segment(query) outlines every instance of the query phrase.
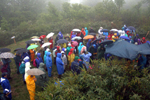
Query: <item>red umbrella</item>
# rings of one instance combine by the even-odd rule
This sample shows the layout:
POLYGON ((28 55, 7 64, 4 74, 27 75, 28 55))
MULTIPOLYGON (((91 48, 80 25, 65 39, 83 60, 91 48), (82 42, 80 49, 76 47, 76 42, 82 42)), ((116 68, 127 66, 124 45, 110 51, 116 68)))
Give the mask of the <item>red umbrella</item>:
POLYGON ((40 39, 43 38, 43 40, 46 36, 47 35, 42 35, 41 34, 40 39))
POLYGON ((78 42, 76 41, 72 41, 72 45, 77 46, 78 46, 78 42))

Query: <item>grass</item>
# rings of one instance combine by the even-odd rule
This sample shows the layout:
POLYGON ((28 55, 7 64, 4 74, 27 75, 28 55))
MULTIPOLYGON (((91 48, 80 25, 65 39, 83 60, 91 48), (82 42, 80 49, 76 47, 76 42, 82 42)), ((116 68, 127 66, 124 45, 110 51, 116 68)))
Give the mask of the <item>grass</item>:
MULTIPOLYGON (((15 64, 14 59, 11 59, 12 62, 10 64, 11 71, 11 75, 12 79, 10 80, 9 81, 11 86, 12 92, 12 100, 29 100, 29 94, 27 90, 26 86, 23 82, 23 78, 22 74, 19 74, 18 76, 17 72, 17 68, 15 64)), ((17 44, 12 44, 5 47, 6 48, 10 48, 12 53, 16 53, 13 51, 17 48, 25 48, 26 46, 25 40, 26 41, 30 39, 27 39, 22 41, 15 43, 17 44)), ((55 65, 53 63, 52 70, 52 75, 54 76, 48 79, 53 80, 53 78, 57 77, 58 73, 57 75, 57 70, 55 65)), ((37 86, 36 87, 36 92, 41 91, 42 91, 41 87, 37 86)), ((3 90, 1 86, 0 88, 0 92, 3 92, 3 90)), ((37 96, 35 96, 35 100, 39 100, 37 96)), ((0 73, 1 75, 1 71, 0 73)), ((33 65, 32 66, 33 68, 33 65)))

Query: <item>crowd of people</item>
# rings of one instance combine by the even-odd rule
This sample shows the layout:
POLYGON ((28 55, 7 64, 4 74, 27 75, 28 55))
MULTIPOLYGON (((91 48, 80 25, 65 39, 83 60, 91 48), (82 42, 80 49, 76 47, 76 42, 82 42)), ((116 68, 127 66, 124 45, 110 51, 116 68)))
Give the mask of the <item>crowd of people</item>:
MULTIPOLYGON (((81 73, 81 69, 83 68, 87 70, 92 67, 89 66, 92 62, 92 60, 99 60, 103 58, 108 59, 111 55, 109 54, 105 55, 105 45, 101 44, 99 44, 106 40, 111 40, 114 42, 122 36, 126 36, 130 39, 123 39, 126 41, 133 44, 138 45, 142 44, 147 42, 147 41, 144 36, 141 40, 138 34, 135 34, 135 30, 128 30, 125 24, 121 31, 117 30, 113 30, 109 32, 105 30, 104 32, 102 27, 98 30, 98 34, 95 34, 97 33, 92 27, 89 31, 86 26, 84 29, 83 27, 81 31, 71 31, 71 32, 70 36, 68 33, 65 37, 61 32, 59 32, 54 41, 52 37, 48 38, 48 41, 52 44, 43 48, 42 47, 38 50, 36 49, 38 48, 31 49, 27 52, 25 52, 21 54, 16 52, 16 57, 14 58, 16 66, 17 66, 17 74, 22 74, 24 84, 26 84, 30 96, 30 100, 34 100, 35 92, 35 88, 37 84, 43 88, 44 88, 49 78, 47 77, 52 77, 53 75, 52 69, 55 65, 56 66, 58 74, 58 78, 62 78, 60 77, 67 71, 71 71, 75 74, 77 74, 77 75, 81 73), (40 76, 28 75, 27 71, 31 69, 33 66, 45 72, 48 71, 48 76, 46 73, 40 76), (85 37, 91 34, 92 33, 96 33, 92 36, 94 37, 84 40, 84 36, 85 37), (56 42, 61 39, 64 39, 68 41, 67 43, 58 43, 56 42), (76 37, 82 37, 79 39, 71 40, 76 37), (77 44, 73 44, 75 40, 77 44)), ((2 76, 0 81, 2 88, 3 86, 3 93, 11 100, 11 90, 10 85, 8 79, 11 79, 11 69, 10 65, 11 61, 8 57, 7 59, 2 59, 1 63, 0 61, 2 76)), ((146 65, 147 59, 145 56, 141 56, 139 63, 140 66, 141 64, 143 69, 146 65)), ((41 37, 39 42, 41 47, 45 43, 45 39, 41 37)), ((26 48, 29 48, 28 47, 33 44, 27 44, 26 48)))

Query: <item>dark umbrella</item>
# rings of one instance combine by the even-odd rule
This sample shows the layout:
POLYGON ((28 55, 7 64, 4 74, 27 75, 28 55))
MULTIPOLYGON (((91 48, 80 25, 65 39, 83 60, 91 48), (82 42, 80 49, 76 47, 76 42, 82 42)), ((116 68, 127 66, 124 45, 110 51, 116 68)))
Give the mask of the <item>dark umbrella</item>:
POLYGON ((133 26, 129 26, 129 27, 126 28, 133 31, 134 30, 136 30, 133 26))
POLYGON ((104 45, 108 45, 114 42, 111 40, 105 40, 101 42, 100 45, 103 44, 104 45))
POLYGON ((106 29, 102 29, 101 32, 108 32, 110 30, 106 29))
POLYGON ((65 39, 59 39, 57 42, 57 43, 62 44, 62 43, 66 43, 69 42, 65 39))
POLYGON ((25 52, 27 52, 27 50, 23 48, 21 49, 16 52, 17 54, 21 54, 25 52))
POLYGON ((91 35, 95 36, 97 34, 95 33, 90 33, 87 35, 91 35))
POLYGON ((24 43, 28 44, 35 43, 34 41, 30 40, 29 40, 24 43))
POLYGON ((13 51, 17 51, 24 48, 18 48, 13 51))
POLYGON ((126 36, 120 36, 120 38, 128 40, 131 40, 126 36))
POLYGON ((93 44, 97 43, 96 42, 101 40, 101 38, 95 40, 91 43, 93 44))
POLYGON ((11 50, 8 48, 1 48, 0 51, 0 53, 6 52, 10 52, 11 50))

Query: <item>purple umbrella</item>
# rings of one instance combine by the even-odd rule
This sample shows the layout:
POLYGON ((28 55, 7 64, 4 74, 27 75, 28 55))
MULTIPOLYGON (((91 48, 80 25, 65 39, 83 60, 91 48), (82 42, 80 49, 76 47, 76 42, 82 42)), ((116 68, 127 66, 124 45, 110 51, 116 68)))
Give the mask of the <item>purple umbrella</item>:
POLYGON ((131 40, 126 36, 120 36, 120 38, 128 40, 131 40))

